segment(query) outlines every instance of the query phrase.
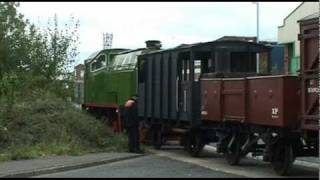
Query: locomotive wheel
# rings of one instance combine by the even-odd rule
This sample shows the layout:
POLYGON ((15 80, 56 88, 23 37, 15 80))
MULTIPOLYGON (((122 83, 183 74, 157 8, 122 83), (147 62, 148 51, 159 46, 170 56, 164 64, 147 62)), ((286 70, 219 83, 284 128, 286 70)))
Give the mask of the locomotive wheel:
POLYGON ((229 165, 238 165, 240 161, 241 155, 241 148, 240 150, 241 146, 240 139, 241 138, 235 137, 234 141, 232 143, 231 147, 226 150, 224 154, 226 160, 229 165))
POLYGON ((288 171, 293 163, 294 159, 293 150, 291 145, 279 145, 281 146, 276 146, 274 150, 274 157, 272 162, 271 162, 273 169, 278 175, 283 176, 287 174, 288 172, 288 171))
POLYGON ((192 133, 188 138, 187 143, 187 147, 189 152, 191 156, 195 157, 199 157, 199 155, 201 151, 205 145, 203 142, 202 137, 200 132, 194 132, 196 133, 192 133))
POLYGON ((160 149, 163 143, 163 134, 161 129, 161 125, 160 127, 154 127, 153 132, 152 142, 155 149, 160 149))

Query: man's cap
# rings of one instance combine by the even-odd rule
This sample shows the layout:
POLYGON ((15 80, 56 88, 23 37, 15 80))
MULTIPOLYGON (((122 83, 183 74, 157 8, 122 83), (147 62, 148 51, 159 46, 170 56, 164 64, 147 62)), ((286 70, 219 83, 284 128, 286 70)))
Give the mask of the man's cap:
POLYGON ((129 99, 136 101, 137 100, 137 96, 133 96, 129 99))

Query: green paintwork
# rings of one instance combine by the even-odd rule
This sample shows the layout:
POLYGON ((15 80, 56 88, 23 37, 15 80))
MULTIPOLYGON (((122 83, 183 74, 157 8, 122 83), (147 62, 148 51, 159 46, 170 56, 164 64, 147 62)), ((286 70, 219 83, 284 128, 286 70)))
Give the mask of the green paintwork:
POLYGON ((296 56, 292 58, 291 59, 290 70, 291 74, 297 75, 299 72, 298 72, 300 69, 300 56, 296 56))
POLYGON ((296 56, 295 44, 296 46, 295 42, 292 42, 292 52, 291 57, 292 57, 290 61, 290 73, 294 75, 296 75, 299 73, 297 72, 300 68, 300 57, 298 56, 296 56))
POLYGON ((291 43, 282 44, 285 45, 287 47, 291 47, 292 52, 291 54, 291 58, 289 62, 290 62, 289 66, 289 70, 290 74, 294 75, 298 75, 300 73, 298 72, 300 69, 300 56, 298 56, 296 55, 295 46, 295 42, 289 42, 291 43))
POLYGON ((128 98, 136 93, 136 69, 131 70, 115 72, 110 72, 105 69, 95 73, 90 73, 86 80, 85 87, 86 85, 85 96, 85 103, 104 104, 123 104, 128 98))
MULTIPOLYGON (((127 99, 136 94, 137 92, 136 87, 137 89, 136 76, 137 76, 136 63, 130 64, 126 64, 120 67, 117 64, 117 54, 111 53, 107 51, 102 51, 93 58, 86 61, 85 64, 86 68, 85 73, 85 83, 84 104, 90 104, 107 105, 114 104, 123 105, 127 99), (107 58, 108 64, 107 66, 99 70, 92 72, 90 70, 90 63, 102 54, 105 54, 107 58)), ((124 54, 132 54, 133 58, 138 51, 134 51, 124 54)))

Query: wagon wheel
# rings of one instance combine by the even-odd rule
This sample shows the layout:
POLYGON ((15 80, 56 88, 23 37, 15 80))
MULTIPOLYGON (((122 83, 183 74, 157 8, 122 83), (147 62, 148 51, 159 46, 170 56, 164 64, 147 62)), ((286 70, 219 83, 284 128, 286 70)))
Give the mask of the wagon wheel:
POLYGON ((200 151, 204 148, 205 144, 203 141, 201 134, 201 132, 194 132, 196 133, 191 133, 193 134, 189 136, 187 142, 187 147, 189 152, 191 156, 196 157, 198 157, 200 153, 200 151))
POLYGON ((153 131, 152 138, 152 142, 155 149, 160 149, 162 145, 164 140, 162 131, 161 126, 159 127, 155 127, 153 131))
MULTIPOLYGON (((238 165, 240 161, 241 155, 241 143, 240 138, 236 135, 235 135, 234 139, 230 147, 229 146, 225 152, 224 151, 225 158, 228 164, 231 165, 238 165)), ((233 140, 232 139, 231 137, 229 141, 233 140)))
POLYGON ((276 146, 273 152, 274 153, 272 162, 271 163, 272 166, 274 171, 279 175, 282 176, 286 175, 291 166, 292 165, 295 158, 294 158, 292 146, 287 144, 282 145, 276 146))

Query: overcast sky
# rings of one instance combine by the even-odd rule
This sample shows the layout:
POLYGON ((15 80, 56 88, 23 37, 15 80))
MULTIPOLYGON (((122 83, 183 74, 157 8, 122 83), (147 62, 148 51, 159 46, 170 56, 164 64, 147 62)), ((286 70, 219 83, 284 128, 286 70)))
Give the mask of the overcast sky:
MULTIPOLYGON (((46 25, 48 18, 52 18, 56 12, 59 20, 62 23, 68 20, 71 14, 80 21, 79 34, 80 32, 80 44, 79 49, 80 53, 76 64, 80 63, 92 53, 98 50, 102 49, 102 32, 113 32, 113 48, 138 48, 145 47, 145 41, 150 39, 162 41, 163 48, 168 48, 176 46, 183 43, 191 43, 212 41, 223 36, 256 36, 256 5, 251 2, 21 2, 18 10, 23 14, 32 22, 40 26, 46 25)), ((283 24, 283 19, 302 2, 260 2, 260 40, 268 40, 277 41, 277 27, 283 24)))

